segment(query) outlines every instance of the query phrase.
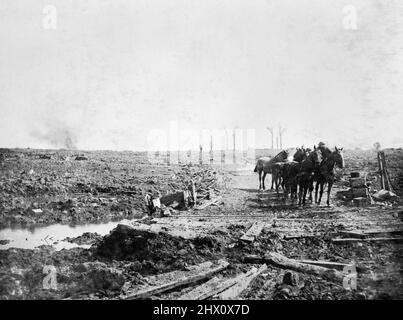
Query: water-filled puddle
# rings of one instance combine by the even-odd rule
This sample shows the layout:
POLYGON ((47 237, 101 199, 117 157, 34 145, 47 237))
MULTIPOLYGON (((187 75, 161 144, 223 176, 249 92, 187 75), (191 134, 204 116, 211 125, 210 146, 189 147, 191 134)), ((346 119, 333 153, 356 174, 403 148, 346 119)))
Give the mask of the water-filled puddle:
POLYGON ((86 232, 97 233, 102 236, 106 235, 119 224, 130 223, 130 220, 122 220, 120 221, 114 221, 103 223, 98 223, 78 225, 55 224, 46 226, 30 228, 8 228, 0 230, 0 240, 9 240, 9 243, 2 245, 0 243, 0 249, 16 248, 31 249, 43 245, 52 245, 57 250, 79 247, 89 248, 91 245, 80 245, 68 242, 63 240, 67 237, 73 238, 81 235, 86 232))

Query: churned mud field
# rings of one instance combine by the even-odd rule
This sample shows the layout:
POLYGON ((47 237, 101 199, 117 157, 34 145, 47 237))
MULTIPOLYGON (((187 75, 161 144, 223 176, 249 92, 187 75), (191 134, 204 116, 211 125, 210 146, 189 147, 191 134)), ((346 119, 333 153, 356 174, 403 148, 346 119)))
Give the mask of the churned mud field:
MULTIPOLYGON (((302 207, 271 190, 259 191, 257 174, 249 167, 245 168, 155 164, 149 162, 145 154, 126 152, 87 152, 43 150, 2 150, 0 156, 0 299, 319 299, 401 299, 403 295, 403 223, 402 190, 403 150, 385 150, 388 168, 397 198, 367 203, 356 203, 343 196, 351 172, 357 171, 366 176, 374 191, 380 188, 377 176, 377 157, 375 151, 348 151, 344 153, 346 168, 337 171, 336 185, 332 190, 330 207, 308 203, 302 207), (149 216, 144 199, 146 195, 158 197, 186 189, 193 182, 199 199, 191 206, 172 205, 149 216)), ((265 187, 271 185, 268 176, 265 187)))

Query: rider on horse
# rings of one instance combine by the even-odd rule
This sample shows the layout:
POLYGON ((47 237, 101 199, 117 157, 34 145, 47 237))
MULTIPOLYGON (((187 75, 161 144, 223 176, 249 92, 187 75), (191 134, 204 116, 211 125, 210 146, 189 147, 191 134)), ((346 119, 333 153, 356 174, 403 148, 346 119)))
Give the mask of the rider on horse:
POLYGON ((325 143, 323 142, 319 142, 318 146, 318 150, 320 151, 321 158, 322 156, 322 161, 328 157, 331 153, 331 150, 328 148, 327 147, 325 143))

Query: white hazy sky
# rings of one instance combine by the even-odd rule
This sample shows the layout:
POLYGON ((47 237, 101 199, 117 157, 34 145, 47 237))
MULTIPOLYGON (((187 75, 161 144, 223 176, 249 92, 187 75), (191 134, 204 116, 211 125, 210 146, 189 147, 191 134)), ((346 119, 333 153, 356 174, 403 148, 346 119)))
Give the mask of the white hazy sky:
POLYGON ((79 149, 144 149, 148 147, 147 138, 152 127, 167 130, 173 120, 182 128, 205 129, 239 128, 256 130, 256 142, 258 147, 271 145, 266 127, 281 124, 285 127, 284 145, 289 147, 302 144, 310 145, 322 139, 332 145, 369 148, 377 140, 385 147, 403 147, 403 0, 292 0, 90 0, 0 0, 0 147, 42 147, 61 146, 58 140, 70 135, 79 149), (43 7, 48 4, 57 8, 57 30, 43 29, 43 7), (343 26, 345 5, 354 5, 357 15, 357 30, 346 30, 343 26))

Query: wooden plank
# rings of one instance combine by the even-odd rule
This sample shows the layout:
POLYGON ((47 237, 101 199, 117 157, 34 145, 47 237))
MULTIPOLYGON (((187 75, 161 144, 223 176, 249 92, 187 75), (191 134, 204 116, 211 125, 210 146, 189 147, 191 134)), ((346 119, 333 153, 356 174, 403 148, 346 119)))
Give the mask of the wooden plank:
POLYGON ((336 262, 324 261, 304 260, 298 260, 298 262, 315 265, 320 266, 327 268, 334 269, 342 271, 344 271, 346 267, 350 267, 354 266, 356 268, 357 272, 361 273, 366 271, 367 269, 366 267, 362 266, 358 266, 354 264, 348 264, 336 262))
POLYGON ((241 238, 240 236, 240 240, 250 242, 252 242, 258 237, 262 230, 264 226, 265 225, 261 222, 255 222, 241 238))
MULTIPOLYGON (((212 262, 207 262, 193 267, 190 272, 179 278, 160 285, 156 285, 144 288, 133 294, 131 294, 123 298, 130 300, 137 299, 143 299, 156 294, 161 293, 174 288, 181 286, 186 285, 205 279, 218 272, 219 272, 228 267, 229 263, 223 260, 219 260, 217 265, 213 266, 212 262)), ((164 275, 169 279, 172 273, 162 275, 159 275, 160 279, 164 277, 164 275)), ((157 277, 155 275, 154 279, 157 277)))
POLYGON ((353 196, 354 197, 367 197, 368 193, 367 188, 365 187, 357 187, 359 188, 355 188, 351 189, 351 193, 353 196))
POLYGON ((253 279, 254 279, 263 272, 267 270, 267 266, 268 265, 264 264, 258 269, 254 268, 252 268, 256 270, 248 276, 238 282, 238 283, 226 290, 217 295, 216 298, 223 300, 235 299, 249 286, 253 279))
POLYGON ((362 239, 352 238, 348 238, 332 239, 331 242, 335 244, 345 244, 361 242, 390 242, 403 243, 403 237, 388 238, 384 237, 386 238, 366 238, 362 239))
POLYGON ((206 208, 207 207, 220 201, 222 198, 223 197, 219 196, 218 197, 209 201, 207 201, 201 205, 197 207, 193 208, 196 210, 201 210, 206 208))
POLYGON ((362 232, 358 231, 339 231, 335 233, 334 234, 334 235, 338 235, 347 236, 354 238, 358 238, 362 239, 366 237, 362 232))
POLYGON ((216 278, 217 279, 212 279, 204 284, 195 288, 195 289, 181 296, 178 300, 204 300, 212 297, 224 291, 240 282, 257 271, 257 268, 254 267, 246 273, 243 273, 233 278, 225 280, 216 278))
POLYGON ((336 262, 324 261, 306 260, 298 260, 298 262, 308 264, 319 266, 327 268, 330 268, 343 271, 344 268, 352 265, 343 263, 336 262))
POLYGON ((223 280, 222 279, 218 277, 214 277, 203 284, 184 294, 177 299, 180 300, 200 300, 200 296, 201 297, 207 292, 208 292, 214 288, 218 287, 221 282, 222 284, 223 280))
POLYGON ((370 230, 366 230, 360 231, 362 230, 348 231, 340 231, 336 233, 340 235, 345 235, 350 237, 353 238, 365 239, 366 237, 375 236, 380 236, 395 235, 402 234, 403 230, 379 230, 374 229, 370 230))
POLYGON ((388 235, 397 234, 401 234, 403 233, 403 229, 393 229, 389 230, 375 229, 369 229, 364 231, 361 233, 367 236, 378 235, 388 235))
POLYGON ((366 185, 366 179, 363 177, 359 177, 361 178, 350 178, 349 183, 350 181, 350 186, 353 188, 361 187, 365 187, 366 185))
POLYGON ((287 236, 286 234, 283 238, 284 240, 288 240, 304 238, 315 238, 320 237, 323 235, 321 234, 302 234, 298 235, 293 235, 287 236))
MULTIPOLYGON (((259 259, 261 263, 262 262, 270 264, 276 267, 284 269, 288 269, 312 275, 319 276, 327 280, 334 282, 339 283, 343 281, 344 276, 342 272, 336 270, 314 265, 302 263, 296 260, 288 258, 278 253, 273 252, 267 254, 259 259)), ((258 256, 247 256, 244 261, 250 261, 256 263, 258 256)))
MULTIPOLYGON (((304 264, 308 264, 320 266, 325 268, 332 269, 343 270, 345 266, 349 266, 351 265, 342 263, 334 262, 322 261, 306 260, 294 260, 297 262, 304 264)), ((266 260, 264 259, 266 258, 255 255, 249 255, 244 258, 244 262, 251 263, 262 263, 266 260)), ((358 272, 365 272, 365 268, 361 266, 356 266, 358 272)))

